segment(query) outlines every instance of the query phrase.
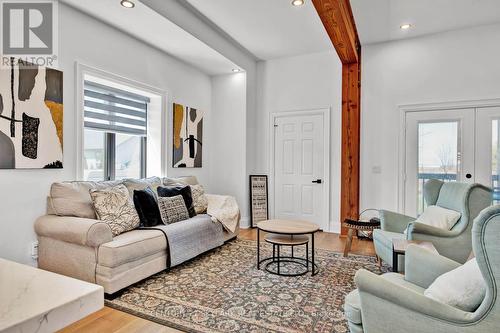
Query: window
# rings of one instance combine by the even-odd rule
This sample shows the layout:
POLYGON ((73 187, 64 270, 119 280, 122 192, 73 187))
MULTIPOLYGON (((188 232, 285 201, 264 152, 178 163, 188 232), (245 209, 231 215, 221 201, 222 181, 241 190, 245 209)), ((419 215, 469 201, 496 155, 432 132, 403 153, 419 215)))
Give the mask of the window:
POLYGON ((84 179, 89 181, 110 180, 129 178, 141 178, 146 176, 147 125, 149 98, 141 95, 88 80, 84 80, 84 179))

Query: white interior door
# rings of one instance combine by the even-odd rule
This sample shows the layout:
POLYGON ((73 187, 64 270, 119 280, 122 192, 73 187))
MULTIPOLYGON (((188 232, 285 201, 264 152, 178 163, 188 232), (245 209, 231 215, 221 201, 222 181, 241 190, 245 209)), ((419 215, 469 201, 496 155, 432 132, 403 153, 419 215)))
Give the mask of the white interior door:
POLYGON ((489 186, 493 189, 493 200, 495 204, 500 203, 500 185, 499 181, 500 169, 500 147, 499 143, 500 133, 500 107, 490 107, 488 108, 480 108, 476 109, 476 149, 475 153, 476 165, 476 182, 489 186))
POLYGON ((473 182, 475 173, 474 150, 474 113, 474 109, 455 109, 449 110, 410 112, 406 114, 405 157, 404 193, 404 213, 413 216, 420 214, 424 210, 423 185, 428 179, 438 179, 446 181, 459 181, 473 182))
POLYGON ((324 116, 320 114, 313 114, 309 115, 285 116, 275 118, 274 163, 274 214, 276 218, 306 220, 318 224, 322 230, 328 230, 328 217, 325 208, 327 197, 325 193, 325 157, 325 149, 324 116))

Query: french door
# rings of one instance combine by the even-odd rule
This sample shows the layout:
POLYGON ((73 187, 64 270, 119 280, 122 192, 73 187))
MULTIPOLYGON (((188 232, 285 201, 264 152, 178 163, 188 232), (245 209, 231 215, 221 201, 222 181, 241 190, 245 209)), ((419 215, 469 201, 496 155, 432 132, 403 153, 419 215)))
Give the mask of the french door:
MULTIPOLYGON (((407 112, 405 119, 405 163, 404 186, 404 212, 409 215, 421 214, 425 206, 423 196, 423 184, 430 179, 439 179, 445 181, 477 182, 494 188, 495 193, 500 191, 498 180, 500 165, 500 153, 498 144, 500 123, 500 107, 492 107, 490 108, 475 108, 429 111, 407 112)), ((495 194, 494 199, 500 199, 499 195, 495 194)))

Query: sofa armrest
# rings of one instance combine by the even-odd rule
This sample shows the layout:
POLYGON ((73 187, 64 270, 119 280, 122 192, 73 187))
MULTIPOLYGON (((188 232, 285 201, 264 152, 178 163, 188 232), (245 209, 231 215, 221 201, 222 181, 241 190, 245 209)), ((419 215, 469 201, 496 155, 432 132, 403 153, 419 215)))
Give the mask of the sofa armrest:
POLYGON ((385 210, 381 210, 379 211, 381 223, 381 229, 386 231, 402 233, 404 232, 408 225, 408 223, 415 221, 415 218, 394 212, 385 210))
POLYGON ((46 215, 37 219, 34 226, 36 232, 38 236, 42 236, 80 245, 92 247, 96 247, 113 240, 111 229, 108 224, 97 220, 84 218, 50 215, 46 215))
POLYGON ((436 237, 456 237, 456 232, 451 231, 418 222, 411 222, 408 226, 407 233, 408 239, 413 240, 411 239, 420 240, 426 240, 425 237, 421 237, 415 238, 416 234, 433 236, 436 237))
POLYGON ((405 264, 405 280, 423 288, 428 288, 435 279, 441 275, 454 269, 460 266, 461 264, 443 256, 434 253, 417 245, 412 244, 408 246, 406 251, 405 264))
MULTIPOLYGON (((419 314, 423 318, 431 318, 455 324, 463 324, 470 323, 473 318, 473 313, 466 312, 459 309, 427 297, 410 289, 394 283, 380 276, 366 270, 362 269, 355 274, 355 281, 360 294, 361 306, 363 313, 363 326, 370 326, 370 322, 365 323, 365 319, 364 315, 365 311, 376 311, 378 302, 371 304, 371 300, 380 299, 393 304, 400 308, 397 313, 393 313, 392 316, 414 317, 419 314)), ((390 322, 389 316, 386 321, 390 322)), ((389 326, 386 331, 390 331, 389 326)))

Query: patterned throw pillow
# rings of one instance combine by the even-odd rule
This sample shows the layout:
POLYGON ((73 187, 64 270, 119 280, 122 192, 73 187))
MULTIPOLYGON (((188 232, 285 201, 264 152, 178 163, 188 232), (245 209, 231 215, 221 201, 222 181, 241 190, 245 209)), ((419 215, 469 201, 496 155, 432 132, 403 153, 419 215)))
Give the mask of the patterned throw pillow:
POLYGON ((203 186, 201 185, 190 185, 192 194, 194 208, 197 214, 202 214, 206 212, 208 207, 208 200, 206 196, 205 197, 205 192, 203 186))
POLYGON ((179 186, 158 186, 157 191, 159 197, 171 197, 181 195, 183 198, 190 217, 196 216, 196 212, 193 205, 193 200, 191 191, 191 187, 188 185, 183 185, 179 186))
POLYGON ((162 219, 165 225, 189 219, 190 217, 184 200, 181 194, 176 196, 168 197, 158 197, 158 203, 162 219))
POLYGON ((99 189, 90 190, 90 195, 92 199, 97 217, 110 226, 113 236, 116 236, 124 232, 132 230, 138 227, 140 223, 139 217, 133 203, 130 198, 128 189, 123 185, 119 185, 114 187, 98 190, 99 189))

